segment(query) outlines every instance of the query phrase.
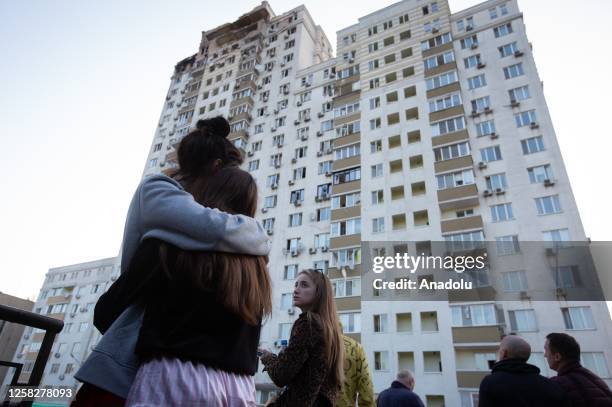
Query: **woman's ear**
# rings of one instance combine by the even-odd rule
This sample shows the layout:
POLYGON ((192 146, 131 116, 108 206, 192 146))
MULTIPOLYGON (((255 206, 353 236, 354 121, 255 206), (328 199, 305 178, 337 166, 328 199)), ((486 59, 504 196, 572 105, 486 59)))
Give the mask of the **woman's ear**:
POLYGON ((213 173, 216 172, 222 168, 223 162, 221 159, 216 159, 213 163, 213 173))

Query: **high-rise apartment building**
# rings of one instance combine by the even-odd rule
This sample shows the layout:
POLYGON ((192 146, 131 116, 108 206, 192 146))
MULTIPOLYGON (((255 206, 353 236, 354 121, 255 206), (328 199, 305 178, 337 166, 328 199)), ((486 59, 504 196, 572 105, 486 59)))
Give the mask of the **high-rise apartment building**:
MULTIPOLYGON (((78 383, 74 378, 74 374, 89 354, 102 335, 93 327, 93 315, 96 302, 114 280, 119 271, 115 267, 117 258, 108 258, 95 261, 49 269, 37 299, 31 310, 36 313, 63 320, 65 328, 56 336, 41 382, 41 387, 67 387, 77 390, 78 383)), ((27 383, 45 334, 44 330, 26 327, 23 331, 12 362, 24 364, 19 378, 19 383, 27 383)), ((2 387, 2 396, 6 394, 6 389, 12 378, 13 372, 9 371, 2 387)))
MULTIPOLYGON (((586 241, 585 235, 560 152, 517 0, 490 0, 452 15, 447 1, 405 0, 360 18, 357 23, 337 32, 336 57, 325 34, 303 5, 277 16, 266 2, 232 22, 202 33, 198 52, 176 64, 143 175, 154 174, 176 165, 175 146, 199 119, 223 114, 231 123, 230 139, 245 153, 245 167, 257 181, 259 189, 258 217, 273 240, 269 269, 274 283, 274 313, 262 331, 262 344, 277 352, 299 312, 291 304, 295 276, 303 268, 323 269, 333 282, 338 311, 346 334, 362 342, 367 354, 377 393, 389 386, 399 368, 415 371, 416 391, 429 406, 477 406, 478 383, 488 372, 502 334, 515 332, 529 341, 533 349, 531 361, 550 376, 543 354, 544 335, 553 331, 570 332, 583 346, 583 363, 611 384, 609 367, 612 356, 607 338, 612 332, 607 308, 602 302, 532 301, 526 294, 530 276, 520 268, 506 274, 495 289, 516 294, 516 301, 499 301, 495 295, 476 301, 362 301, 362 294, 373 289, 362 284, 361 246, 363 241, 405 242, 418 253, 428 251, 433 242, 499 241, 512 253, 524 241, 586 241)), ((66 282, 46 281, 35 307, 62 315, 73 331, 60 333, 43 384, 62 384, 60 376, 75 370, 82 359, 71 347, 78 342, 81 354, 97 339, 85 328, 81 329, 99 292, 92 287, 111 281, 113 258, 96 265, 79 265, 78 270, 110 268, 85 286, 86 299, 77 301, 76 288, 66 282)), ((259 401, 264 402, 275 388, 265 373, 256 374, 259 401)), ((27 358, 37 345, 24 339, 20 358, 27 358)), ((49 275, 70 275, 65 268, 50 270, 49 275)), ((483 279, 482 288, 493 284, 483 279)))
MULTIPOLYGON (((490 0, 452 15, 447 1, 404 0, 360 18, 358 23, 337 32, 336 57, 332 57, 328 40, 303 6, 276 17, 266 2, 233 22, 203 33, 199 52, 177 63, 144 174, 157 172, 175 164, 174 147, 199 118, 222 114, 231 122, 230 139, 245 152, 245 166, 258 181, 260 199, 258 217, 274 240, 269 269, 274 282, 274 316, 265 326, 261 340, 274 350, 288 337, 295 314, 290 299, 296 273, 305 267, 324 269, 333 282, 338 310, 345 332, 363 343, 372 369, 376 393, 389 386, 399 368, 415 371, 417 391, 429 406, 476 406, 479 381, 487 374, 502 334, 514 332, 526 338, 534 348, 531 360, 550 376, 543 354, 544 335, 553 331, 571 332, 583 346, 583 363, 610 382, 609 364, 612 354, 606 338, 610 331, 610 318, 604 302, 532 301, 524 294, 529 280, 524 269, 505 274, 499 290, 517 293, 517 301, 480 300, 475 302, 379 301, 362 302, 362 291, 373 289, 361 285, 361 241, 408 241, 421 253, 434 242, 493 241, 518 250, 519 241, 586 241, 585 235, 555 135, 521 13, 515 0, 490 0)), ((256 375, 260 402, 274 389, 266 374, 256 375)))

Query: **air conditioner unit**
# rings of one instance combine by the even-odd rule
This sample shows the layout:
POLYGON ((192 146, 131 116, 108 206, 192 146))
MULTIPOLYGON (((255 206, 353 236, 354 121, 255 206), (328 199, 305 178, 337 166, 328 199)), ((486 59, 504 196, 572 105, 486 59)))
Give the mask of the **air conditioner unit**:
POLYGON ((21 359, 23 356, 23 354, 21 353, 17 354, 16 357, 17 359, 21 359))
POLYGON ((549 257, 557 255, 556 254, 556 252, 554 248, 546 248, 545 252, 546 256, 550 256, 549 257))
POLYGON ((310 220, 312 221, 316 221, 316 215, 315 213, 311 213, 310 216, 310 220))
POLYGON ((249 157, 252 157, 254 154, 254 152, 252 151, 250 151, 247 153, 249 157))
POLYGON ((491 139, 496 139, 500 136, 495 132, 491 132, 493 133, 489 133, 491 134, 489 135, 491 139))
POLYGON ((283 94, 288 95, 289 93, 289 89, 285 88, 283 91, 283 94))
POLYGON ((277 143, 277 148, 282 148, 283 147, 283 143, 277 143))
POLYGON ((81 297, 80 293, 79 295, 78 293, 75 297, 76 299, 80 299, 81 297))
POLYGON ((567 296, 567 292, 562 288, 557 288, 556 291, 556 296, 559 297, 565 297, 567 296))
POLYGON ((71 313, 70 316, 72 318, 74 318, 76 315, 76 313, 71 313))
POLYGON ((276 167, 277 169, 281 167, 281 164, 280 163, 276 163, 275 165, 275 169, 276 167))
POLYGON ((554 186, 555 184, 555 180, 549 179, 545 179, 544 182, 544 186, 547 187, 554 186))
POLYGON ((336 76, 337 75, 333 72, 331 73, 330 73, 329 77, 330 79, 334 79, 336 76))
POLYGON ((283 67, 287 64, 283 61, 283 62, 280 63, 280 66, 283 67))
POLYGON ((287 311, 288 315, 294 315, 295 311, 293 308, 289 308, 287 311))
POLYGON ((269 229, 266 231, 268 235, 273 235, 273 230, 271 229, 269 229))
POLYGON ((296 119, 294 122, 294 125, 299 125, 300 124, 300 120, 296 119))
POLYGON ((274 109, 274 114, 278 114, 279 112, 279 110, 278 109, 274 109))
POLYGON ((333 148, 327 148, 325 151, 326 154, 331 154, 333 150, 331 149, 333 148))
POLYGON ((315 202, 321 202, 321 200, 322 200, 320 196, 317 195, 315 198, 315 202))
POLYGON ((486 64, 482 62, 479 62, 477 65, 477 69, 482 69, 486 67, 486 64))
POLYGON ((278 184, 275 183, 270 186, 272 190, 273 189, 277 189, 278 188, 278 184))
POLYGON ((323 136, 323 132, 321 131, 317 131, 316 135, 318 136, 316 137, 321 137, 323 136))
POLYGON ((260 90, 263 88, 263 85, 259 84, 261 85, 257 85, 257 89, 260 90))
POLYGON ((303 85, 306 87, 310 87, 311 85, 311 83, 309 82, 307 82, 303 85))
POLYGON ((488 114, 492 113, 492 111, 491 107, 487 106, 484 108, 484 112, 488 114))
POLYGON ((323 155, 323 151, 318 151, 317 153, 317 157, 321 157, 323 155))
POLYGON ((514 52, 514 56, 518 58, 519 57, 523 56, 525 54, 522 51, 518 50, 514 52))
POLYGON ((322 252, 326 252, 328 251, 328 247, 326 246, 322 246, 321 249, 322 252))
POLYGON ((523 291, 521 291, 520 294, 520 299, 523 300, 530 300, 531 298, 528 293, 529 292, 523 291))
POLYGON ((301 200, 296 200, 295 202, 294 200, 294 205, 297 207, 301 206, 302 202, 301 200))
POLYGON ((291 179, 291 180, 288 181, 288 185, 294 185, 295 183, 295 181, 291 179))
POLYGON ((478 48, 478 44, 476 43, 471 43, 473 44, 469 47, 473 50, 474 50, 478 48))
POLYGON ((263 213, 267 213, 268 209, 269 208, 264 207, 262 209, 261 207, 261 212, 263 213))
POLYGON ((83 307, 81 309, 80 307, 80 312, 83 313, 87 312, 87 309, 83 307))
POLYGON ((483 169, 487 168, 487 163, 485 162, 479 162, 478 164, 478 168, 482 170, 483 169))
POLYGON ((63 380, 65 379, 65 375, 63 374, 62 374, 58 376, 59 380, 63 380))
POLYGON ((299 256, 300 252, 296 249, 292 249, 294 250, 291 250, 291 255, 292 257, 296 257, 299 256))
POLYGON ((310 248, 309 249, 309 254, 316 254, 317 252, 317 248, 313 247, 312 247, 310 248))
POLYGON ((305 134, 301 136, 301 141, 306 141, 308 139, 308 135, 305 134))
POLYGON ((307 117, 304 117, 304 121, 306 122, 310 121, 310 117, 309 116, 305 116, 307 117))
POLYGON ((502 188, 496 188, 495 192, 497 196, 498 195, 502 195, 505 194, 505 190, 502 188))
POLYGON ((510 104, 510 106, 514 108, 515 107, 516 107, 520 106, 520 102, 516 101, 518 100, 511 99, 510 104))
POLYGON ((332 176, 332 172, 328 171, 325 173, 326 178, 327 177, 331 177, 332 176))
POLYGON ((302 104, 302 102, 301 101, 297 101, 296 104, 297 106, 301 106, 302 104))
POLYGON ((473 30, 473 26, 471 25, 467 25, 465 29, 466 31, 470 31, 473 30))
POLYGON ((471 116, 473 118, 477 117, 481 114, 479 113, 475 110, 472 110, 471 113, 470 117, 471 116))
POLYGON ((265 102, 269 101, 268 100, 268 97, 266 96, 265 96, 261 99, 265 102))
POLYGON ((291 161, 292 163, 293 164, 297 163, 297 158, 294 157, 294 159, 293 157, 291 161))
POLYGON ((530 124, 530 128, 532 129, 536 129, 540 127, 539 126, 536 122, 531 122, 530 124))
POLYGON ((439 32, 439 29, 435 27, 433 27, 431 31, 433 35, 434 34, 439 32))
POLYGON ((55 358, 60 358, 61 356, 62 355, 58 352, 57 351, 54 355, 55 358))
POLYGON ((492 196, 492 194, 493 194, 491 190, 486 189, 486 190, 483 191, 483 196, 486 197, 492 196))
POLYGON ((274 132, 277 130, 276 127, 271 127, 271 131, 274 132))
POLYGON ((324 113, 322 112, 318 112, 317 116, 320 118, 323 118, 324 117, 324 113))
POLYGON ((289 39, 289 35, 287 33, 285 36, 284 34, 284 39, 289 39))

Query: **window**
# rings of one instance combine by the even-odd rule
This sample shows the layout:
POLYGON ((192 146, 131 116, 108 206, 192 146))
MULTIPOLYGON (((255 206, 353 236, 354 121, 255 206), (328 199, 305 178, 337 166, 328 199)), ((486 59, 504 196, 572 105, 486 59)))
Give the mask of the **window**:
POLYGON ((515 292, 526 291, 528 288, 525 270, 520 270, 516 271, 504 272, 502 274, 502 281, 505 292, 515 292))
POLYGON ((497 8, 495 7, 489 9, 489 15, 491 20, 496 19, 498 17, 497 12, 497 8))
POLYGON ((492 325, 497 323, 495 304, 477 304, 473 305, 451 306, 452 326, 471 326, 492 325))
POLYGON ((440 98, 433 100, 429 100, 429 109, 431 113, 443 110, 457 106, 461 105, 462 101, 459 93, 455 93, 453 94, 444 96, 440 98))
POLYGON ((268 219, 263 219, 262 223, 263 227, 267 232, 271 234, 273 232, 274 228, 274 223, 275 219, 273 218, 266 218, 268 219))
POLYGON ((290 214, 289 217, 289 227, 292 227, 301 226, 302 222, 302 213, 297 213, 293 214, 290 214))
POLYGON ((292 293, 283 293, 281 296, 281 300, 280 309, 283 310, 287 310, 293 308, 292 297, 292 293))
POLYGON ((360 264, 360 260, 361 250, 359 246, 354 248, 344 249, 337 250, 332 253, 332 260, 333 264, 337 267, 349 266, 352 267, 356 264, 360 264))
POLYGON ((490 109, 491 105, 490 104, 490 99, 489 95, 484 97, 478 98, 471 101, 472 111, 474 113, 479 113, 485 111, 486 109, 490 109))
POLYGON ((498 47, 498 49, 502 58, 513 55, 518 51, 518 47, 516 42, 514 42, 498 47))
POLYGON ((382 217, 378 218, 375 218, 371 221, 373 221, 373 233, 377 233, 384 232, 384 218, 382 217))
POLYGON ((435 89, 458 81, 456 71, 452 71, 430 78, 426 79, 426 89, 429 90, 435 89))
POLYGON ((439 175, 435 176, 437 177, 438 190, 457 187, 474 183, 474 174, 472 169, 451 173, 439 175))
POLYGON ((558 288, 567 288, 578 287, 582 286, 582 284, 579 267, 576 265, 572 266, 560 266, 556 267, 555 276, 556 284, 558 288))
POLYGON ((370 36, 374 35, 378 33, 376 25, 372 26, 373 27, 368 28, 368 36, 370 36))
POLYGON ((455 60, 454 51, 449 51, 444 53, 427 58, 424 62, 425 69, 432 69, 437 67, 451 62, 455 60))
POLYGON ((478 137, 482 137, 485 136, 490 135, 496 132, 494 120, 487 120, 489 121, 484 121, 476 124, 477 134, 478 137))
POLYGON ((566 308, 561 309, 566 329, 571 330, 578 330, 595 329, 595 325, 590 308, 588 307, 570 307, 566 308))
POLYGON ((384 191, 382 190, 378 190, 376 191, 372 191, 371 193, 372 201, 372 205, 375 205, 380 204, 384 202, 384 191))
POLYGON ((387 332, 388 328, 388 318, 387 314, 381 314, 379 315, 374 315, 373 318, 374 332, 381 333, 387 332))
POLYGON ((383 165, 381 164, 378 164, 371 166, 371 177, 374 178, 381 177, 383 174, 383 165))
POLYGON ((561 208, 560 204, 559 195, 553 195, 549 196, 537 198, 535 200, 538 215, 546 215, 559 213, 561 212, 561 208))
POLYGON ((547 165, 538 166, 527 169, 530 183, 540 183, 553 178, 552 170, 550 165, 546 164, 547 165))
POLYGON ((360 193, 349 193, 351 194, 338 195, 333 197, 331 201, 331 208, 334 209, 349 207, 353 207, 360 204, 360 193))
POLYGON ((390 37, 388 37, 383 40, 383 44, 385 47, 394 44, 394 37, 392 36, 390 37))
POLYGON ((477 55, 472 55, 466 58, 464 58, 464 65, 466 69, 476 67, 480 64, 481 64, 481 59, 480 54, 475 54, 477 55))
POLYGON ((399 24, 403 24, 408 22, 409 20, 409 16, 410 15, 406 14, 399 17, 399 24))
POLYGON ((425 41, 421 42, 421 47, 422 51, 424 51, 432 48, 437 47, 450 42, 452 41, 450 33, 445 33, 425 41))
POLYGON ((481 74, 470 78, 468 78, 468 86, 469 90, 471 90, 486 86, 487 85, 486 81, 485 74, 481 74))
POLYGON ((388 364, 389 352, 387 351, 375 351, 374 354, 374 370, 377 371, 387 371, 388 369, 388 364))
POLYGON ((486 177, 486 181, 487 189, 491 190, 495 190, 499 188, 504 189, 508 187, 508 186, 505 173, 500 173, 502 174, 497 174, 486 177))
POLYGON ((251 161, 248 164, 248 171, 254 171, 258 169, 259 169, 259 159, 251 161))
POLYGON ((518 128, 530 125, 536 124, 537 122, 537 118, 535 110, 528 110, 530 111, 521 112, 517 114, 514 115, 516 126, 518 128))
POLYGON ((496 241, 497 253, 501 256, 506 255, 510 255, 515 254, 520 252, 519 240, 517 235, 506 235, 508 236, 495 237, 496 241))
POLYGON ((434 149, 434 155, 437 162, 456 158, 468 155, 470 154, 470 150, 468 142, 465 142, 434 149))
POLYGON ((485 148, 480 150, 481 156, 481 160, 484 162, 488 162, 500 160, 502 159, 501 150, 499 145, 495 146, 493 146, 485 148))
POLYGON ((511 103, 512 102, 516 102, 528 99, 530 98, 530 94, 529 89, 527 85, 509 90, 509 95, 511 103))
POLYGON ((348 182, 359 180, 361 175, 361 171, 359 167, 351 169, 338 172, 333 174, 333 181, 334 185, 336 185, 348 182))
POLYGON ((338 314, 340 322, 343 328, 343 333, 357 333, 361 332, 361 313, 342 313, 338 314))
POLYGON ((376 109, 376 108, 380 107, 380 97, 376 97, 369 100, 370 110, 376 109))
POLYGON ((593 372, 598 376, 602 378, 609 378, 610 376, 608 368, 606 364, 606 359, 604 353, 588 352, 581 352, 581 364, 585 367, 593 372))
POLYGON ((381 119, 379 118, 375 118, 377 119, 371 119, 370 122, 370 130, 372 130, 377 129, 381 127, 381 119))
POLYGON ((399 37, 400 41, 403 41, 411 38, 411 30, 401 31, 399 37))
POLYGON ((304 200, 304 189, 301 189, 297 190, 291 191, 290 196, 290 203, 303 202, 304 200))
POLYGON ((524 72, 522 63, 518 63, 518 64, 511 65, 503 68, 505 79, 509 79, 524 75, 524 72))
POLYGON ((491 206, 491 216, 493 222, 500 222, 512 220, 514 219, 512 207, 512 203, 507 203, 491 206))
POLYGON ((271 195, 273 196, 268 196, 264 198, 264 203, 263 207, 266 208, 272 208, 276 207, 277 199, 277 195, 271 195))
POLYGON ((499 38, 500 37, 505 36, 513 32, 512 26, 511 23, 506 23, 493 29, 495 38, 499 38))
POLYGON ((544 144, 542 136, 532 137, 527 139, 521 140, 522 151, 524 155, 531 154, 539 152, 544 151, 544 144))
POLYGON ((330 214, 331 212, 330 207, 324 207, 326 208, 321 208, 317 209, 317 221, 328 221, 330 218, 330 214))
POLYGON ((438 136, 458 131, 465 129, 465 120, 464 116, 460 116, 455 118, 445 120, 435 123, 431 125, 432 136, 438 136))
POLYGON ((331 223, 331 237, 335 237, 348 235, 360 233, 361 231, 361 218, 356 218, 354 219, 350 219, 345 221, 335 222, 331 223))
POLYGON ((324 233, 322 234, 316 234, 314 238, 314 246, 315 248, 328 247, 330 246, 330 234, 328 233, 324 233))
POLYGON ((359 277, 355 279, 337 280, 331 280, 332 285, 332 289, 334 293, 334 298, 357 296, 361 296, 361 282, 359 277))
POLYGON ((558 246, 562 246, 562 242, 566 242, 570 240, 569 231, 568 229, 557 229, 555 230, 551 230, 543 232, 543 240, 547 242, 552 242, 558 246))
POLYGON ((477 35, 475 34, 473 35, 465 38, 460 41, 461 50, 462 49, 474 49, 478 47, 478 42, 477 35))
POLYGON ((537 331, 537 325, 535 313, 533 309, 527 309, 525 310, 515 310, 509 311, 510 326, 512 331, 523 332, 532 332, 537 331))

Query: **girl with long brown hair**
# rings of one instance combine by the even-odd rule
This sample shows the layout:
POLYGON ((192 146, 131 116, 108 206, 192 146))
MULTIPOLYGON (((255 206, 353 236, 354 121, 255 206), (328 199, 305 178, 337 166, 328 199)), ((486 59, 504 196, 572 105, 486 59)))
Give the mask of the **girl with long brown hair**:
MULTIPOLYGON (((146 308, 136 346, 136 353, 142 362, 127 399, 127 405, 170 405, 247 406, 254 405, 255 390, 253 376, 257 369, 257 348, 263 318, 271 313, 271 284, 266 265, 267 257, 214 252, 199 252, 185 251, 157 239, 148 239, 140 245, 129 268, 100 299, 96 307, 95 322, 103 324, 119 315, 128 305, 139 302, 146 308)), ((257 199, 257 187, 251 175, 237 167, 221 169, 206 183, 206 187, 197 194, 199 202, 203 205, 230 213, 254 216, 257 199)))
POLYGON ((288 346, 277 355, 260 348, 260 358, 273 382, 280 387, 287 387, 272 404, 275 407, 291 406, 289 407, 333 406, 344 380, 343 359, 343 341, 334 301, 331 283, 324 274, 316 270, 308 269, 300 272, 296 280, 293 295, 293 305, 301 309, 302 313, 293 325, 288 346))

